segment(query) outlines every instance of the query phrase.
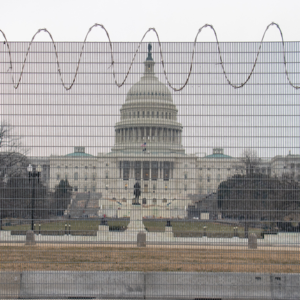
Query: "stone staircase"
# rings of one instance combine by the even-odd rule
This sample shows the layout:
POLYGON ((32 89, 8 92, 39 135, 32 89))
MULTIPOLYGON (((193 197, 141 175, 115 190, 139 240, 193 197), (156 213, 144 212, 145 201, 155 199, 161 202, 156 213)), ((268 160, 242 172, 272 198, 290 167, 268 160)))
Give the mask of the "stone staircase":
POLYGON ((80 218, 87 215, 93 215, 97 216, 97 215, 99 208, 99 202, 98 200, 102 197, 101 193, 78 193, 74 199, 73 199, 69 209, 71 218, 80 218))

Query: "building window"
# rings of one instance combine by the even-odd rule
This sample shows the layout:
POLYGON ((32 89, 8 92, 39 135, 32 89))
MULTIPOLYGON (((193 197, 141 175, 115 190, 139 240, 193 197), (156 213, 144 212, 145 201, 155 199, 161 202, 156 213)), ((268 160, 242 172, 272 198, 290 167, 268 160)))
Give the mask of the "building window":
POLYGON ((85 175, 85 181, 87 181, 87 175, 85 175))
POLYGON ((78 166, 75 166, 75 169, 78 169, 78 166))
POLYGON ((142 200, 142 204, 147 204, 146 198, 143 198, 142 200))
POLYGON ((157 118, 159 118, 159 112, 157 112, 157 118))
POLYGON ((168 117, 167 111, 165 114, 165 119, 169 118, 168 117))
POLYGON ((128 188, 128 184, 125 184, 125 190, 129 189, 128 188))
POLYGON ((171 113, 169 113, 169 119, 171 119, 171 113))
POLYGON ((294 169, 295 168, 295 164, 293 162, 291 165, 291 169, 294 169))
POLYGON ((187 191, 187 185, 184 185, 184 191, 187 191))
POLYGON ((147 114, 147 118, 151 117, 150 116, 150 112, 148 110, 147 114))
POLYGON ((142 114, 142 118, 145 118, 145 112, 143 110, 142 114))
POLYGON ((96 166, 93 166, 94 171, 96 168, 96 166))
POLYGON ((74 180, 78 180, 78 172, 75 172, 74 175, 74 180))
POLYGON ((154 111, 152 111, 152 118, 154 118, 154 111))
POLYGON ((94 185, 92 188, 93 192, 97 191, 96 190, 96 187, 94 185))
POLYGON ((106 184, 105 189, 108 190, 108 185, 107 186, 106 184))
POLYGON ((221 177, 220 174, 217 174, 217 181, 219 182, 221 177))
POLYGON ((60 175, 58 173, 57 175, 57 180, 61 179, 60 178, 60 175))
POLYGON ((165 203, 167 203, 167 199, 165 198, 163 198, 162 202, 165 203))
POLYGON ((68 169, 68 166, 65 166, 65 169, 68 169))
POLYGON ((87 190, 87 186, 84 186, 84 192, 88 191, 87 190))
POLYGON ((93 174, 93 181, 97 180, 96 179, 96 174, 93 174))
POLYGON ((85 166, 85 169, 88 169, 88 166, 85 166))
POLYGON ((105 178, 108 179, 108 172, 105 172, 105 178))
POLYGON ((139 110, 137 113, 137 118, 139 118, 139 110))
POLYGON ((68 174, 65 174, 65 180, 68 180, 68 174))
POLYGON ((78 190, 78 186, 74 186, 74 191, 77 192, 78 190))
POLYGON ((207 177, 207 182, 210 182, 210 176, 207 177))
POLYGON ((184 179, 187 179, 187 174, 184 174, 184 179))
POLYGON ((166 186, 165 184, 165 190, 169 189, 168 188, 167 184, 166 186))
POLYGON ((155 204, 157 203, 157 199, 155 198, 153 198, 152 203, 155 204))
POLYGON ((129 112, 129 119, 131 119, 131 112, 129 112))
POLYGON ((155 192, 156 188, 156 184, 153 184, 153 189, 155 192))

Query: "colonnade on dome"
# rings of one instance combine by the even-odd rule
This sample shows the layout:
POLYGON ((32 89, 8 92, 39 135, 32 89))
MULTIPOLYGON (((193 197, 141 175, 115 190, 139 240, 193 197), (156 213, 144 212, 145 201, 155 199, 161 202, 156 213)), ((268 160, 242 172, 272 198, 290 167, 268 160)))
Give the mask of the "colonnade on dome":
POLYGON ((161 127, 129 127, 127 128, 115 129, 115 144, 119 144, 131 142, 157 142, 170 143, 176 145, 182 145, 182 134, 181 130, 161 127))

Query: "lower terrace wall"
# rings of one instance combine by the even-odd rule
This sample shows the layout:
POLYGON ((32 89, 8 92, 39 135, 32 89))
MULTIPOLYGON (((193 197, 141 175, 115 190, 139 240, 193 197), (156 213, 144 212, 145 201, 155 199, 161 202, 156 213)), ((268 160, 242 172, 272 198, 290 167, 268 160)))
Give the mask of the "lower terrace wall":
POLYGON ((128 299, 230 299, 299 299, 300 289, 300 274, 274 274, 252 273, 221 273, 217 272, 209 273, 181 272, 100 272, 96 271, 86 272, 60 271, 26 271, 24 272, 0 272, 0 299, 6 299, 10 298, 33 299, 66 298, 79 298, 128 299))

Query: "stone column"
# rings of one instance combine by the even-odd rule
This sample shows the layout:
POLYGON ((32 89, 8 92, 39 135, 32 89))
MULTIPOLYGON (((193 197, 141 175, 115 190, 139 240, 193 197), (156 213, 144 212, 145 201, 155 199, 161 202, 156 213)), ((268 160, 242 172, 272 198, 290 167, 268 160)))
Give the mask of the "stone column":
POLYGON ((138 128, 134 127, 133 132, 133 141, 137 142, 137 129, 138 128))
POLYGON ((141 137, 141 130, 138 126, 137 128, 137 132, 138 134, 137 138, 137 142, 139 142, 141 137))

